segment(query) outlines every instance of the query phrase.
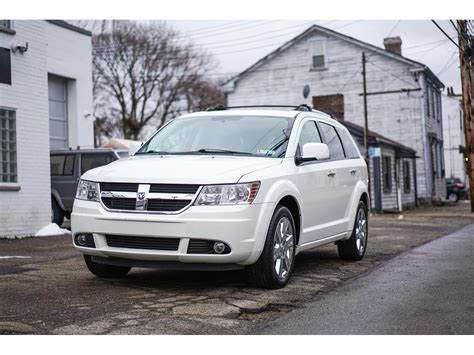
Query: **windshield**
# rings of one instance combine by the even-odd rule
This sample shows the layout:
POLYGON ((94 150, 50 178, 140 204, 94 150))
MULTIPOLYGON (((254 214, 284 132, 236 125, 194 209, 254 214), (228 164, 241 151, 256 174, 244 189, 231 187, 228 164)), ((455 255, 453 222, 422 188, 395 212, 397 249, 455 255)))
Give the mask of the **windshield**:
POLYGON ((294 119, 285 117, 255 116, 203 116, 177 119, 167 125, 153 136, 136 154, 208 154, 241 155, 268 157, 284 157, 291 129, 294 119))

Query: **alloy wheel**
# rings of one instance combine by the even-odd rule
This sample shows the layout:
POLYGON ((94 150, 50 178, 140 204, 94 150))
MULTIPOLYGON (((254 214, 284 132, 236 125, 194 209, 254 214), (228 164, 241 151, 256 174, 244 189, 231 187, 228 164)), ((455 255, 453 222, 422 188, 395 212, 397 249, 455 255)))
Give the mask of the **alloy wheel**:
POLYGON ((365 211, 361 208, 358 212, 357 217, 355 233, 356 239, 356 243, 357 249, 361 255, 363 253, 365 248, 367 236, 367 219, 365 211))
POLYGON ((278 221, 273 240, 273 264, 276 275, 281 280, 285 280, 288 276, 292 267, 294 251, 294 232, 293 227, 290 221, 287 217, 283 217, 278 221))

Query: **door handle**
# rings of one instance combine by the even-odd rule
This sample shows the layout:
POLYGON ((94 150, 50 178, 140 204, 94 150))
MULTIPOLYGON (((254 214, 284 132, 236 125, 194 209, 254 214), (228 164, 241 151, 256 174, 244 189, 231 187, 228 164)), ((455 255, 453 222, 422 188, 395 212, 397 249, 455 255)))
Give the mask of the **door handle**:
POLYGON ((357 169, 351 169, 350 172, 353 176, 357 171, 357 169))
POLYGON ((329 177, 333 177, 337 174, 335 172, 331 171, 329 172, 328 172, 327 176, 329 177))

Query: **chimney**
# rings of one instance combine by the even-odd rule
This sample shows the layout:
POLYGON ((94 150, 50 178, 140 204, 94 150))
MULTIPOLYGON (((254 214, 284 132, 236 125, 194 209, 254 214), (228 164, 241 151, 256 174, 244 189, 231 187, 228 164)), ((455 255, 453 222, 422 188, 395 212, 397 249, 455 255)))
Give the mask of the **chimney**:
POLYGON ((384 39, 384 44, 385 50, 401 55, 401 49, 402 41, 400 37, 398 36, 396 37, 389 37, 384 39))

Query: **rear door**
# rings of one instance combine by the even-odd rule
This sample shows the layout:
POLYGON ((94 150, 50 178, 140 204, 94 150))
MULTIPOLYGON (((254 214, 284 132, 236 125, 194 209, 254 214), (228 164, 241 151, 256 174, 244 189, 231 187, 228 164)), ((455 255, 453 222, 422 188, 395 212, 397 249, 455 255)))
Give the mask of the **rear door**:
POLYGON ((73 153, 67 154, 52 154, 50 158, 51 177, 52 189, 55 189, 59 194, 66 210, 71 210, 74 201, 77 185, 77 178, 76 174, 77 168, 76 154, 73 153))

